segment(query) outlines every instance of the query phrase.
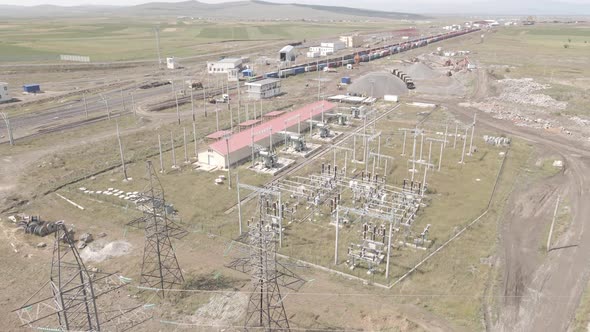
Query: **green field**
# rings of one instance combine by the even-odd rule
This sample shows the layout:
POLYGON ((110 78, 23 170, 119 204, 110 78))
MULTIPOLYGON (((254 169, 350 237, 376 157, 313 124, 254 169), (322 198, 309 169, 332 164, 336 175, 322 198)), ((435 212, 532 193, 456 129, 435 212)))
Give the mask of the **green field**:
POLYGON ((169 20, 165 22, 146 21, 131 19, 122 24, 120 20, 91 18, 86 20, 74 19, 66 19, 58 21, 46 20, 10 20, 0 21, 0 28, 2 35, 0 42, 0 62, 9 61, 49 61, 58 59, 59 54, 87 55, 94 61, 138 60, 153 58, 155 54, 155 40, 154 27, 159 26, 162 51, 163 55, 173 55, 179 57, 197 55, 213 51, 215 47, 222 49, 223 45, 202 47, 206 44, 231 41, 290 41, 332 36, 347 32, 372 30, 399 27, 401 23, 372 24, 289 22, 266 22, 250 23, 228 22, 184 21, 169 20))

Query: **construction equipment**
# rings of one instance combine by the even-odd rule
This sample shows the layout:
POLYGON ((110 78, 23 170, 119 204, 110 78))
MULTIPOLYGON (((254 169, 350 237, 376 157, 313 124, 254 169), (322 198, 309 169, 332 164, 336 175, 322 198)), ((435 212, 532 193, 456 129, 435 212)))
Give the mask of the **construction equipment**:
POLYGON ((200 82, 190 82, 189 80, 188 85, 192 90, 203 89, 203 84, 200 82))
POLYGON ((468 57, 464 57, 464 58, 457 61, 453 69, 455 71, 459 71, 465 69, 470 63, 468 57))
POLYGON ((360 61, 361 63, 361 58, 359 54, 357 52, 354 56, 354 62, 355 66, 359 65, 360 61))
POLYGON ((212 99, 208 102, 212 104, 227 103, 229 102, 230 98, 228 94, 224 94, 219 98, 212 99))

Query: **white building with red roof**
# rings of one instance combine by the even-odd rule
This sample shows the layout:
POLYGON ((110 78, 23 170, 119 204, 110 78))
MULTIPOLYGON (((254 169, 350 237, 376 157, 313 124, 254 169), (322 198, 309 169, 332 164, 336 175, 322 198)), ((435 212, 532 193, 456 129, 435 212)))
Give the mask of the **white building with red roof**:
POLYGON ((200 163, 227 169, 228 161, 228 150, 229 152, 229 162, 232 164, 238 164, 248 159, 252 158, 253 146, 260 146, 268 149, 273 145, 282 143, 284 141, 281 132, 296 132, 300 129, 303 131, 309 128, 309 120, 320 120, 322 117, 322 113, 328 112, 336 108, 336 105, 327 101, 319 101, 290 112, 286 112, 268 121, 253 126, 249 129, 243 130, 237 133, 227 134, 222 138, 210 144, 207 149, 199 153, 198 158, 200 163))

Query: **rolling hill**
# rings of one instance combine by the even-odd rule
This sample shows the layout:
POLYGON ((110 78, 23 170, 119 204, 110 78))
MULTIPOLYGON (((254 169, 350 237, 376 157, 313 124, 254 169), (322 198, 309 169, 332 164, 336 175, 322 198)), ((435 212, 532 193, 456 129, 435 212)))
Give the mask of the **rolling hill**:
POLYGON ((284 4, 255 0, 249 1, 240 1, 217 4, 210 4, 197 1, 188 1, 172 3, 155 2, 132 6, 78 6, 68 7, 49 5, 34 6, 30 7, 6 5, 0 5, 0 17, 13 18, 40 17, 69 17, 102 15, 107 16, 142 16, 165 17, 185 16, 198 18, 217 19, 266 20, 319 20, 323 21, 330 20, 349 20, 353 21, 382 19, 391 20, 418 20, 427 18, 421 15, 395 12, 389 12, 345 7, 295 4, 284 4))

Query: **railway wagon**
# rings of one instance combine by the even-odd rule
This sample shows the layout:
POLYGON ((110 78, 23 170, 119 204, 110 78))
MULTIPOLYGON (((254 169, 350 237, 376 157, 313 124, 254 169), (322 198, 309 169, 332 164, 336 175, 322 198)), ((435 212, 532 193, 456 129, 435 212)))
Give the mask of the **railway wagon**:
POLYGON ((459 31, 450 32, 419 38, 405 42, 369 49, 355 53, 348 54, 341 57, 335 57, 322 62, 316 61, 283 69, 277 72, 271 72, 261 75, 265 78, 273 77, 273 78, 293 76, 307 72, 314 72, 318 70, 322 70, 326 67, 330 68, 334 68, 354 63, 355 56, 358 55, 361 62, 367 62, 391 55, 400 53, 412 49, 426 46, 432 43, 463 35, 480 30, 482 30, 478 28, 459 31))

